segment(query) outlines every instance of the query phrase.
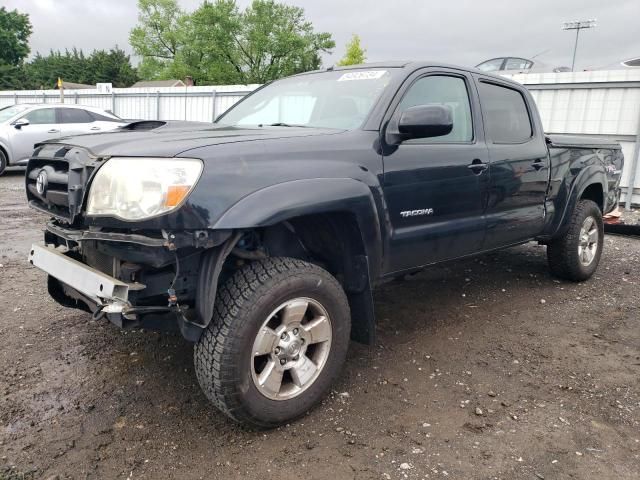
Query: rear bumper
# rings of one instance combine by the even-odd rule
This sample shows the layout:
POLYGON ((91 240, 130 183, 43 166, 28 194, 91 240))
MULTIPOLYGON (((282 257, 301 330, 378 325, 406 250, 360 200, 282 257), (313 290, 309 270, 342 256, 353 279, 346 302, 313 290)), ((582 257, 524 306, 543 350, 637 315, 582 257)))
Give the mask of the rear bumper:
POLYGON ((93 268, 67 256, 59 249, 52 246, 42 246, 33 244, 31 248, 28 259, 31 264, 39 268, 63 284, 73 289, 95 305, 86 305, 93 311, 99 309, 109 313, 121 313, 126 309, 131 306, 129 302, 129 293, 130 289, 141 290, 146 286, 138 283, 129 284, 107 275, 93 268))

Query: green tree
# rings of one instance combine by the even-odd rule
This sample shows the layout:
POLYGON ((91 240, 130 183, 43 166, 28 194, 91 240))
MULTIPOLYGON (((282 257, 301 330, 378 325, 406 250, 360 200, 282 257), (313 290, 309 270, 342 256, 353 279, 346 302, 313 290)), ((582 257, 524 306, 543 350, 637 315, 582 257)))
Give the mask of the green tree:
POLYGON ((205 2, 189 16, 189 20, 184 24, 187 30, 185 46, 181 50, 176 61, 176 77, 181 78, 185 75, 192 75, 197 84, 225 84, 242 83, 241 71, 236 66, 240 61, 237 55, 237 42, 241 35, 242 15, 237 6, 235 0, 219 0, 215 2, 205 2))
POLYGON ((153 79, 165 76, 177 54, 183 45, 185 29, 184 23, 188 18, 179 7, 176 0, 138 0, 138 25, 131 30, 129 40, 134 52, 143 58, 139 68, 140 75, 146 79, 153 79))
POLYGON ((117 46, 108 51, 102 50, 95 50, 87 60, 87 64, 89 68, 90 75, 87 75, 88 83, 94 84, 101 82, 112 83, 114 87, 128 87, 135 83, 138 79, 136 70, 132 67, 129 56, 117 46))
POLYGON ((251 6, 246 9, 242 17, 242 28, 241 37, 236 40, 239 60, 235 67, 241 71, 244 83, 264 83, 288 75, 319 68, 321 64, 320 53, 329 52, 336 46, 329 33, 315 33, 311 22, 305 20, 303 8, 276 3, 274 0, 254 0, 251 6))
POLYGON ((250 6, 243 11, 239 9, 235 0, 204 1, 191 15, 180 11, 174 0, 139 0, 139 25, 132 30, 130 40, 135 52, 143 57, 139 72, 142 78, 183 78, 187 75, 192 75, 198 84, 263 83, 284 76, 319 68, 321 64, 321 53, 330 51, 336 46, 329 33, 316 33, 311 23, 305 19, 303 9, 278 3, 274 0, 254 0, 250 6))
POLYGON ((75 48, 70 51, 51 51, 46 57, 37 52, 31 61, 24 66, 26 88, 53 88, 58 77, 70 82, 93 85, 99 82, 110 82, 116 87, 128 87, 137 81, 136 71, 132 66, 128 55, 116 46, 108 51, 102 50, 96 50, 86 56, 83 51, 75 48))
POLYGON ((354 34, 351 39, 347 44, 345 54, 342 59, 338 62, 337 66, 344 66, 360 64, 364 63, 366 60, 366 49, 362 49, 360 38, 358 35, 354 34))
POLYGON ((9 11, 4 7, 0 7, 0 88, 5 89, 12 89, 21 88, 21 85, 24 80, 24 73, 22 69, 23 62, 30 52, 28 40, 32 32, 32 27, 28 15, 19 13, 17 10, 9 11))
POLYGON ((4 7, 0 7, 0 64, 15 66, 19 66, 28 55, 30 51, 28 40, 32 32, 32 27, 28 15, 19 13, 17 10, 9 11, 4 7))

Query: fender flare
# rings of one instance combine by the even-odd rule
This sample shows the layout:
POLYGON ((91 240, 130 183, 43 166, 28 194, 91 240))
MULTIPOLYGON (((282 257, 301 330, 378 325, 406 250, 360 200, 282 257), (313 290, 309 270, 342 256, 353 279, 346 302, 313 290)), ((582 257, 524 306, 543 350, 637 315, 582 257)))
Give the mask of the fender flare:
POLYGON ((297 180, 281 183, 258 190, 241 199, 226 211, 222 215, 210 228, 225 230, 232 230, 271 226, 294 217, 312 214, 346 211, 354 214, 357 220, 366 254, 369 260, 369 275, 376 279, 382 256, 382 247, 381 230, 375 202, 370 187, 361 181, 349 178, 317 178, 305 180, 297 180))
MULTIPOLYGON (((574 179, 568 192, 564 195, 558 195, 555 202, 558 205, 564 205, 564 209, 560 211, 556 210, 556 214, 551 225, 549 237, 552 238, 563 235, 569 226, 571 215, 583 193, 590 186, 596 184, 601 185, 603 193, 603 202, 606 203, 607 199, 608 185, 605 171, 601 165, 591 165, 581 171, 574 179)), ((603 210, 606 210, 606 205, 603 205, 603 210)))

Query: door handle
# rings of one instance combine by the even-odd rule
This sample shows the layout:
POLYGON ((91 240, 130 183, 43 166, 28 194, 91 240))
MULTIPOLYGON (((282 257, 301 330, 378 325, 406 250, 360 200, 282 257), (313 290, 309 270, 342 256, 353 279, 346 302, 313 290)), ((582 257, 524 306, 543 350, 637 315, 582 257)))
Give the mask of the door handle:
POLYGON ((95 126, 93 127, 91 127, 90 130, 95 131, 99 130, 102 128, 95 126))
POLYGON ((488 164, 483 162, 479 159, 474 159, 472 163, 466 167, 474 172, 474 174, 479 175, 487 169, 489 165, 488 164))
POLYGON ((51 129, 46 133, 59 133, 59 130, 55 129, 51 129))
POLYGON ((546 166, 543 160, 539 159, 538 159, 534 161, 532 165, 535 170, 538 171, 546 167, 546 166))

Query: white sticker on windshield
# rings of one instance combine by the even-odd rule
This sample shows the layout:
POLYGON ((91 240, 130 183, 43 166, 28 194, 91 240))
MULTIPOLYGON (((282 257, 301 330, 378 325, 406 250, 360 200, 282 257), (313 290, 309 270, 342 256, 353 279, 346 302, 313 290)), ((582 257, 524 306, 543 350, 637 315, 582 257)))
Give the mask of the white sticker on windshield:
POLYGON ((366 80, 378 79, 388 72, 384 70, 375 70, 371 71, 355 71, 344 73, 340 78, 339 76, 338 81, 366 80))

